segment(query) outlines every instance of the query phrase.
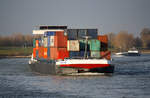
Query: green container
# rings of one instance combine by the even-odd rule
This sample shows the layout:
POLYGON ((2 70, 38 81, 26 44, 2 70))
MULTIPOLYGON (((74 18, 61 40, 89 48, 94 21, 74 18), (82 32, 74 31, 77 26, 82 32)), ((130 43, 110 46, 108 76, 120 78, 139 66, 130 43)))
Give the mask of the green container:
MULTIPOLYGON (((85 49, 86 41, 84 40, 79 40, 80 49, 81 51, 85 51, 85 49)), ((90 44, 88 40, 87 51, 91 50, 90 49, 90 44)))
POLYGON ((90 46, 90 51, 100 51, 100 41, 95 39, 93 40, 89 40, 90 46))
POLYGON ((91 51, 91 57, 94 58, 100 58, 100 51, 91 51))
POLYGON ((34 38, 33 40, 33 48, 35 48, 36 44, 36 40, 34 38))

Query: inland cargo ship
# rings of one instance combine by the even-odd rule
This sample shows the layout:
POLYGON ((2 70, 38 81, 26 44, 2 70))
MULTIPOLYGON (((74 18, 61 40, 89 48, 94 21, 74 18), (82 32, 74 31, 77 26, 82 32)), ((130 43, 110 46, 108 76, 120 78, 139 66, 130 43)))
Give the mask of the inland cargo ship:
POLYGON ((33 40, 33 51, 31 59, 29 61, 29 65, 32 71, 37 72, 43 74, 48 74, 69 75, 74 74, 91 73, 95 73, 93 74, 102 73, 113 73, 114 71, 114 67, 111 63, 111 53, 108 49, 108 40, 107 35, 99 35, 97 29, 68 29, 67 26, 40 26, 35 30, 33 30, 33 34, 38 37, 34 39, 33 40))

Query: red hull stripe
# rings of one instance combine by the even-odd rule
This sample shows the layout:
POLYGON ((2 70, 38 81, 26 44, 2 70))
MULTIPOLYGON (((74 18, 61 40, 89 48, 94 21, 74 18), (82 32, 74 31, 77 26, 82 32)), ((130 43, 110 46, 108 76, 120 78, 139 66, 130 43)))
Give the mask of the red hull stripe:
POLYGON ((110 64, 62 64, 64 65, 60 65, 60 67, 67 67, 80 68, 84 68, 88 69, 97 68, 110 66, 110 64))

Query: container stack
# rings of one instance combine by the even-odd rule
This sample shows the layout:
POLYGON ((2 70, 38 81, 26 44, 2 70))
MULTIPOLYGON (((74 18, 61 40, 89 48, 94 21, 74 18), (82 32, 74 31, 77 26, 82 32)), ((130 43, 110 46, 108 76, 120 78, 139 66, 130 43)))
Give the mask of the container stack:
POLYGON ((50 49, 51 47, 54 43, 53 39, 54 41, 55 32, 52 32, 48 31, 44 33, 43 42, 44 50, 44 54, 43 52, 44 59, 51 59, 50 55, 51 53, 51 49, 50 49))
POLYGON ((74 48, 69 50, 70 56, 71 57, 83 57, 81 58, 85 57, 98 58, 100 58, 100 41, 96 39, 92 39, 87 41, 82 39, 83 40, 75 40, 79 43, 77 45, 77 43, 72 45, 72 48, 74 48), (75 48, 78 47, 80 48, 75 48), (77 50, 72 50, 75 49, 77 50))
POLYGON ((57 31, 56 33, 55 31, 55 36, 52 36, 51 40, 51 44, 50 49, 51 50, 50 53, 50 58, 53 60, 62 59, 70 57, 69 56, 69 52, 67 50, 67 36, 64 35, 64 31, 57 31))
POLYGON ((35 40, 33 42, 33 46, 35 46, 35 48, 33 48, 33 57, 35 58, 39 58, 55 60, 60 59, 68 58, 69 56, 69 54, 67 50, 67 36, 65 36, 63 31, 52 32, 48 31, 46 32, 45 32, 43 37, 41 39, 35 40), (38 43, 41 42, 40 44, 38 43))
POLYGON ((49 31, 47 30, 40 39, 33 40, 33 57, 36 58, 40 58, 52 60, 56 60, 60 59, 62 60, 65 58, 101 58, 110 59, 111 54, 109 50, 108 52, 108 40, 107 35, 98 35, 97 29, 67 29, 67 31, 63 30, 59 31, 58 30, 54 31, 49 31), (89 38, 87 41, 85 38, 87 35, 89 38))
POLYGON ((71 48, 69 47, 73 48, 73 49, 68 49, 70 57, 71 58, 75 57, 86 58, 84 57, 100 58, 100 42, 101 41, 97 40, 97 29, 69 29, 67 30, 68 40, 69 40, 68 43, 68 48, 71 48), (89 40, 87 42, 85 38, 87 36, 88 36, 89 36, 89 40), (70 43, 73 42, 75 43, 70 43), (75 49, 76 50, 72 50, 74 49, 75 49), (77 47, 79 48, 76 48, 77 47))

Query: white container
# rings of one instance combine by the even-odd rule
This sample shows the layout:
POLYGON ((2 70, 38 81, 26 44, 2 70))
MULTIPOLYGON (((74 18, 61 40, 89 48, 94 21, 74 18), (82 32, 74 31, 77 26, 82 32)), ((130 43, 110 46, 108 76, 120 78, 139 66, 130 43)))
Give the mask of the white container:
POLYGON ((50 36, 50 46, 52 46, 53 48, 54 44, 54 36, 50 36))
POLYGON ((43 38, 43 43, 44 47, 47 47, 48 43, 48 38, 46 37, 43 38))
POLYGON ((67 50, 70 51, 79 51, 80 50, 79 45, 79 41, 77 40, 68 40, 67 43, 67 50))

